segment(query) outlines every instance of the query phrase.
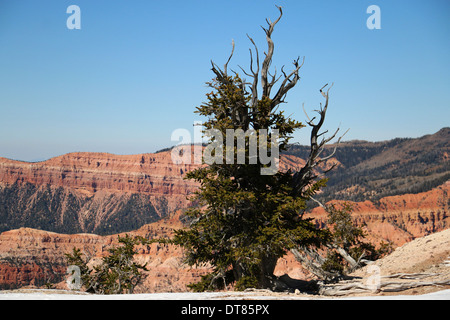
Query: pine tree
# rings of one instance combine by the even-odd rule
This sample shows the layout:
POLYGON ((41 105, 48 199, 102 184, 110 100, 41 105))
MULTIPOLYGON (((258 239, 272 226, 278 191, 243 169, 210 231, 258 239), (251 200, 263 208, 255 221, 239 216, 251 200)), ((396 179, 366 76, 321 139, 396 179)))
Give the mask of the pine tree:
POLYGON ((119 245, 113 247, 109 249, 109 254, 102 258, 102 263, 91 269, 87 266, 87 262, 83 260, 80 249, 74 248, 72 254, 66 254, 66 258, 69 265, 74 265, 80 268, 81 281, 87 292, 102 294, 114 294, 133 293, 134 289, 140 282, 143 276, 142 271, 147 270, 145 265, 138 264, 133 259, 136 253, 135 246, 145 241, 139 237, 133 238, 126 234, 124 237, 118 236, 119 245))
POLYGON ((69 266, 75 266, 79 268, 79 273, 80 274, 76 275, 72 272, 70 279, 72 280, 72 284, 74 284, 77 280, 82 286, 84 283, 85 287, 89 287, 90 279, 90 271, 85 260, 83 258, 80 249, 74 247, 72 251, 72 253, 67 253, 65 254, 66 258, 66 260, 69 266), (79 279, 75 279, 75 276, 78 276, 81 278, 79 279))
POLYGON ((328 214, 327 227, 331 234, 331 239, 326 245, 327 249, 326 258, 322 265, 322 269, 336 277, 340 277, 355 270, 368 262, 376 260, 389 253, 391 249, 389 243, 381 242, 379 250, 374 245, 369 242, 364 241, 367 235, 364 231, 362 227, 358 226, 353 220, 351 215, 353 208, 350 203, 345 202, 339 205, 330 204, 330 205, 322 205, 328 214))
POLYGON ((207 96, 207 101, 195 111, 209 120, 204 124, 205 130, 216 130, 219 134, 211 136, 210 145, 224 146, 213 150, 214 163, 188 173, 187 178, 200 182, 200 187, 193 200, 200 205, 187 211, 190 226, 176 231, 173 243, 183 246, 186 253, 186 262, 190 265, 210 264, 214 269, 197 284, 190 285, 192 289, 199 291, 221 289, 233 282, 235 289, 242 290, 249 287, 279 289, 281 284, 273 274, 278 259, 283 256, 291 249, 301 246, 318 246, 330 239, 330 231, 318 229, 311 220, 303 218, 307 201, 326 184, 326 180, 318 177, 316 167, 333 155, 320 158, 324 145, 336 136, 337 131, 329 138, 317 139, 322 135, 319 131, 324 121, 328 103, 328 91, 319 90, 325 100, 325 106, 318 111, 320 119, 314 124, 315 117, 307 122, 311 127, 311 151, 306 163, 300 170, 277 171, 272 174, 260 174, 269 165, 259 157, 252 157, 252 139, 256 139, 259 153, 271 150, 275 135, 279 152, 285 151, 294 131, 303 127, 302 123, 285 116, 278 108, 284 101, 287 94, 298 82, 301 65, 299 58, 294 61, 294 69, 287 75, 281 67, 282 75, 278 77, 269 73, 274 47, 271 35, 282 16, 282 10, 279 6, 280 17, 273 23, 267 20, 268 28, 264 28, 268 45, 268 50, 260 67, 258 50, 253 39, 249 37, 255 49, 255 54, 251 51, 250 73, 242 72, 254 80, 248 84, 237 72, 230 76, 227 71, 234 49, 223 69, 212 63, 215 78, 207 84, 213 89, 207 96), (239 144, 237 138, 233 136, 234 145, 230 146, 229 132, 247 132, 244 143, 239 144), (271 94, 272 88, 284 76, 275 95, 271 94), (258 96, 258 80, 261 81, 262 95, 258 96), (245 162, 238 161, 239 153, 245 154, 245 162), (267 130, 267 136, 256 134, 261 129, 267 130), (228 151, 234 156, 234 161, 229 161, 228 151))

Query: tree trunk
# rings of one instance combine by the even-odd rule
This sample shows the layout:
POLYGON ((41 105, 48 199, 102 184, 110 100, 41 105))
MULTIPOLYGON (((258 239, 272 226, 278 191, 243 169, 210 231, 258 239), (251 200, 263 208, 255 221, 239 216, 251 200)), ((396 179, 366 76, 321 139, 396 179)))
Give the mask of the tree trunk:
POLYGON ((299 247, 299 249, 291 249, 291 253, 292 252, 296 260, 300 262, 307 270, 322 280, 331 280, 336 278, 340 276, 340 274, 336 273, 329 272, 322 269, 322 266, 326 260, 315 251, 306 247, 299 247))
POLYGON ((282 286, 277 280, 275 276, 274 277, 274 272, 278 258, 274 256, 265 256, 261 261, 260 266, 259 289, 269 289, 273 291, 279 291, 284 289, 279 287, 282 286))
POLYGON ((246 265, 242 263, 236 262, 232 264, 233 268, 233 273, 236 281, 238 281, 245 277, 254 277, 257 282, 256 289, 268 289, 272 291, 284 291, 290 288, 283 282, 278 279, 274 274, 274 272, 278 259, 276 256, 264 256, 261 261, 257 267, 258 273, 254 275, 255 266, 250 265, 246 265))

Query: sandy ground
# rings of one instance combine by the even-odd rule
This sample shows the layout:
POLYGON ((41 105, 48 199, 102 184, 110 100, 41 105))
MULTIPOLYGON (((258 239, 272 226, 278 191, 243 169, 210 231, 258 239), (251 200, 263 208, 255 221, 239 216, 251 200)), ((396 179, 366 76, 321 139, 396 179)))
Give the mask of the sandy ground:
MULTIPOLYGON (((444 261, 450 260, 450 229, 446 229, 446 230, 416 239, 398 248, 391 254, 375 262, 375 265, 379 266, 382 275, 386 275, 401 272, 415 273, 428 271, 433 268, 437 268, 442 267, 442 271, 450 271, 445 265, 444 261)), ((354 272, 355 275, 362 275, 367 271, 367 267, 354 272)))
MULTIPOLYGON (((378 267, 381 276, 387 276, 400 273, 425 274, 431 274, 422 281, 441 281, 450 280, 450 228, 446 230, 416 239, 398 248, 391 254, 373 263, 373 265, 378 267)), ((445 289, 450 289, 450 285, 442 286, 425 286, 411 289, 396 293, 379 293, 378 295, 388 294, 393 295, 399 294, 418 295, 438 291, 445 289)), ((366 280, 373 274, 372 267, 367 266, 358 270, 351 275, 357 277, 361 277, 366 280)), ((403 280, 391 280, 388 281, 405 281, 403 280)), ((419 280, 410 280, 414 282, 419 280)))
POLYGON ((165 293, 143 294, 119 295, 74 294, 73 292, 60 290, 30 289, 26 290, 17 290, 0 292, 0 300, 319 300, 323 299, 342 300, 450 300, 450 289, 435 292, 422 295, 401 295, 379 296, 360 296, 333 298, 299 294, 273 294, 275 293, 267 294, 263 292, 222 292, 200 293, 165 293))

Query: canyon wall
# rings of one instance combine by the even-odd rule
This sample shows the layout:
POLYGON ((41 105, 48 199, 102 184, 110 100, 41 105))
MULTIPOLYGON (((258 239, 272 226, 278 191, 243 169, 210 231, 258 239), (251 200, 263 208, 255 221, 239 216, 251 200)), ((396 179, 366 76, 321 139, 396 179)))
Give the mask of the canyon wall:
MULTIPOLYGON (((71 252, 74 247, 81 249, 84 254, 93 257, 92 263, 97 263, 113 244, 117 243, 117 235, 102 236, 91 234, 79 234, 69 235, 25 228, 7 231, 0 234, 0 289, 8 289, 31 285, 43 286, 47 283, 57 283, 57 288, 66 288, 64 282, 67 265, 63 254, 71 252)), ((363 226, 368 235, 367 239, 373 242, 388 241, 392 243, 394 248, 419 237, 446 229, 450 226, 450 220, 448 208, 448 193, 450 189, 450 181, 425 193, 386 197, 375 203, 369 201, 352 203, 354 208, 353 219, 359 225, 363 226)), ((178 246, 155 244, 138 247, 137 260, 141 263, 146 263, 149 270, 144 281, 135 291, 140 292, 155 292, 186 291, 186 285, 199 280, 208 271, 207 267, 192 269, 183 263, 183 252, 178 246)), ((175 229, 184 227, 178 213, 128 233, 135 236, 139 235, 149 239, 163 237, 170 237, 175 229)), ((285 257, 279 259, 275 273, 279 276, 287 274, 293 278, 306 279, 311 275, 288 253, 285 257)), ((326 225, 326 213, 319 207, 308 213, 308 217, 313 217, 318 225, 326 225)))
MULTIPOLYGON (((195 155, 191 146, 191 164, 182 163, 178 164, 173 163, 170 150, 153 154, 119 155, 104 153, 70 153, 41 162, 31 163, 0 158, 0 232, 25 227, 70 234, 85 232, 105 235, 134 230, 191 205, 187 197, 198 189, 198 182, 184 179, 186 173, 198 167, 200 154, 195 155)), ((414 139, 396 139, 380 142, 348 141, 340 144, 334 157, 318 168, 318 172, 335 165, 335 169, 325 175, 329 178, 327 185, 317 197, 324 202, 332 200, 372 201, 376 206, 382 197, 416 193, 428 191, 449 180, 450 128, 444 128, 434 134, 414 139)), ((304 165, 310 150, 308 146, 293 145, 280 157, 280 170, 299 169, 304 165)), ((329 145, 324 152, 324 156, 330 154, 335 146, 329 145)))
MULTIPOLYGON (((369 235, 368 239, 375 242, 383 240, 392 242, 396 246, 400 246, 418 237, 422 237, 432 233, 440 231, 450 226, 449 207, 449 200, 450 182, 448 181, 442 185, 429 191, 416 194, 407 194, 382 198, 377 201, 370 201, 358 202, 346 201, 353 206, 353 217, 357 225, 362 226, 369 235)), ((313 217, 318 225, 326 225, 326 213, 323 208, 317 207, 305 216, 313 217)), ((344 201, 335 201, 328 202, 338 205, 344 201)))
POLYGON ((85 232, 103 234, 109 234, 134 230, 145 224, 156 221, 180 208, 188 208, 190 201, 186 198, 198 187, 195 182, 183 179, 185 173, 198 166, 187 164, 172 164, 170 152, 162 152, 155 154, 148 154, 125 156, 102 153, 71 153, 39 163, 29 163, 0 158, 0 232, 21 227, 28 227, 64 233, 74 233, 85 232))
MULTIPOLYGON (((184 209, 192 205, 189 196, 196 191, 199 184, 192 180, 184 179, 186 173, 201 166, 194 163, 194 153, 191 147, 192 164, 173 164, 170 151, 151 154, 129 155, 115 155, 104 153, 71 153, 42 162, 30 163, 0 158, 0 232, 25 227, 70 234, 84 232, 105 235, 135 230, 144 225, 156 221, 180 209, 184 209)), ((280 171, 303 165, 305 161, 293 155, 282 155, 280 162, 280 171)))

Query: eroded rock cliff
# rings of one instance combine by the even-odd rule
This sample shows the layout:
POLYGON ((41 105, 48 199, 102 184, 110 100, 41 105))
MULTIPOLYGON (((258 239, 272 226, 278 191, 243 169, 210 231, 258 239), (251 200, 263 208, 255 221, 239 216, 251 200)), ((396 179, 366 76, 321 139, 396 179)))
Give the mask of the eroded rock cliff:
POLYGON ((39 163, 29 163, 0 158, 0 232, 21 227, 28 227, 64 233, 87 232, 101 234, 110 234, 137 229, 141 226, 158 220, 179 208, 186 208, 190 204, 186 197, 198 187, 195 182, 183 179, 185 172, 193 169, 197 165, 181 164, 173 164, 169 152, 124 156, 101 153, 71 153, 39 163))
MULTIPOLYGON (((64 287, 65 272, 67 267, 64 254, 70 252, 73 247, 79 248, 87 255, 93 257, 92 262, 98 261, 117 240, 117 235, 102 236, 91 234, 79 234, 69 235, 24 228, 8 231, 0 233, 0 288, 6 289, 29 285, 42 286, 49 282, 55 283, 60 282, 59 286, 64 287)), ((382 240, 392 242, 394 248, 419 237, 446 229, 450 226, 450 219, 448 211, 448 193, 450 189, 450 183, 448 182, 428 192, 413 195, 395 196, 383 198, 377 204, 369 201, 353 203, 354 209, 353 217, 356 222, 364 227, 368 234, 368 240, 378 243, 382 240)), ((137 258, 141 263, 146 263, 149 268, 148 275, 142 285, 137 288, 137 292, 153 292, 186 291, 186 285, 198 280, 208 271, 207 267, 192 269, 183 263, 183 251, 173 245, 155 244, 139 247, 137 258)), ((163 237, 170 237, 174 229, 183 228, 179 213, 151 224, 146 225, 129 233, 133 235, 139 235, 149 239, 163 237)), ((304 279, 310 276, 289 253, 279 260, 275 271, 277 275, 289 274, 292 278, 304 279)), ((322 225, 326 224, 326 214, 322 209, 316 208, 307 214, 316 219, 317 224, 322 225)))

